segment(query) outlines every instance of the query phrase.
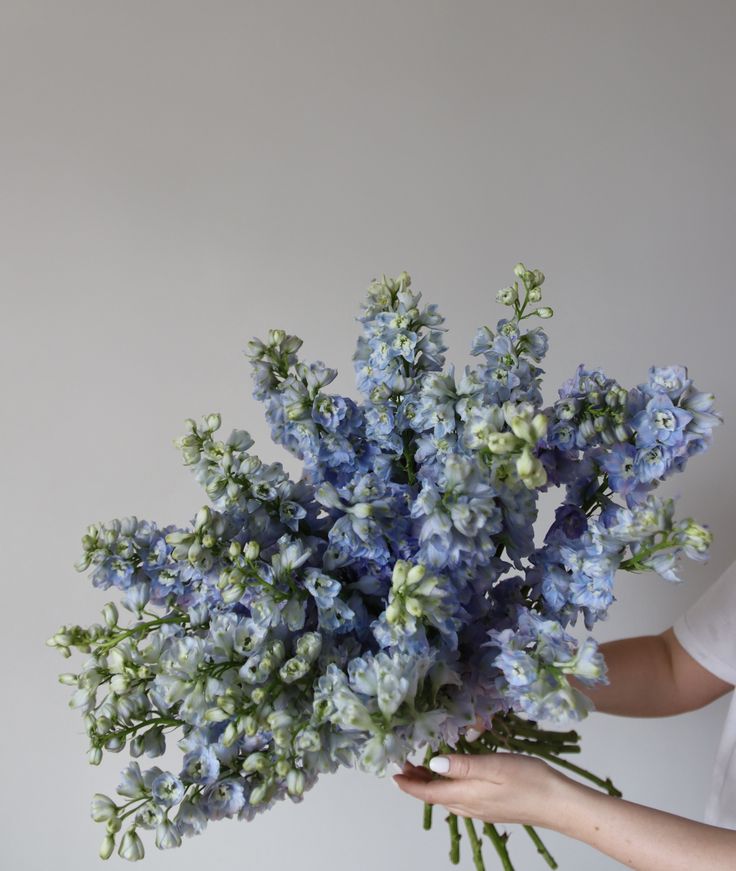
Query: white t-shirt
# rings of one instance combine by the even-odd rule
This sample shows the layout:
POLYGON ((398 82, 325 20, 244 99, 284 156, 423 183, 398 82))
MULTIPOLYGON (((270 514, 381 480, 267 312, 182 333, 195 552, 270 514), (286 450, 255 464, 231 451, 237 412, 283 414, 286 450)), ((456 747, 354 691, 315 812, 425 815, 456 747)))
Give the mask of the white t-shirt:
MULTIPOLYGON (((736 560, 673 625, 673 631, 681 645, 696 661, 713 674, 731 684, 736 685, 736 560)), ((709 824, 736 829, 736 694, 733 695, 728 710, 716 757, 711 784, 711 790, 706 807, 704 819, 709 824)))

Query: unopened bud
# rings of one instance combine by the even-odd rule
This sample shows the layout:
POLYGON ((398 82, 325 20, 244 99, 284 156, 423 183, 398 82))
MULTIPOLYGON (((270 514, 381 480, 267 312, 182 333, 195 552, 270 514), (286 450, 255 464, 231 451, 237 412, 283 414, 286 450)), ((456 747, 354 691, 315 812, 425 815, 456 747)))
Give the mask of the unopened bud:
POLYGON ((219 413, 208 414, 205 420, 207 429, 211 432, 213 432, 219 429, 221 425, 221 417, 219 413))
POLYGON ((103 840, 99 850, 99 857, 104 860, 108 860, 114 851, 115 845, 115 839, 111 834, 107 834, 103 840))
POLYGON ((407 578, 410 565, 406 560, 397 560, 394 566, 392 574, 392 585, 395 589, 399 589, 405 585, 407 578))
POLYGON ((260 553, 260 546, 258 542, 254 540, 250 540, 246 545, 244 551, 244 556, 246 560, 251 561, 257 559, 260 553))
POLYGON ((114 603, 110 602, 102 608, 102 616, 105 623, 109 628, 114 628, 117 624, 119 615, 118 610, 114 603))
POLYGON ((512 452, 517 445, 517 438, 513 433, 507 432, 494 432, 489 434, 487 441, 488 449, 494 454, 504 454, 512 452))
POLYGON ((207 506, 203 506, 197 513, 195 521, 195 530, 198 531, 203 527, 210 523, 212 516, 211 509, 207 506))
POLYGON ((407 575, 407 581, 408 585, 414 585, 422 580, 426 573, 426 568, 423 564, 419 564, 412 566, 407 575))
POLYGON ((296 796, 301 796, 304 791, 305 779, 303 771, 298 769, 290 769, 287 775, 287 789, 290 794, 296 796))
POLYGON ((511 429, 515 436, 516 436, 523 441, 529 443, 535 442, 536 440, 530 421, 526 418, 521 416, 515 416, 510 422, 511 429))
POLYGON ((101 748, 97 747, 91 747, 88 753, 88 760, 90 764, 95 765, 99 765, 102 760, 102 752, 101 748))

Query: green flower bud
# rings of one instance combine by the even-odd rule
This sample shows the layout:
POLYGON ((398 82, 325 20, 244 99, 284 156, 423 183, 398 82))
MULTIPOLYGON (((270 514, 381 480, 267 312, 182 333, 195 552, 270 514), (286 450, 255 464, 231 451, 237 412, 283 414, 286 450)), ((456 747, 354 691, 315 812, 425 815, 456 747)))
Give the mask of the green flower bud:
POLYGON ((529 289, 527 296, 528 301, 535 303, 540 301, 542 297, 541 289, 537 287, 533 287, 529 289))
POLYGON ((412 566, 407 575, 407 585, 413 586, 420 582, 424 577, 426 573, 426 568, 423 564, 419 564, 412 566))
POLYGON ((417 618, 421 617, 423 613, 422 606, 420 600, 412 596, 408 596, 405 601, 405 607, 408 613, 417 618))
POLYGON ((115 839, 111 834, 107 834, 103 840, 99 850, 99 857, 104 860, 109 859, 113 852, 115 847, 115 839))
POLYGON ((71 673, 64 673, 58 675, 58 680, 62 685, 73 686, 77 686, 78 680, 78 675, 71 673))
POLYGON ((102 608, 102 616, 105 623, 109 628, 113 628, 117 626, 118 618, 119 616, 117 608, 113 602, 109 602, 102 608))
POLYGON ((516 461, 516 465, 517 471, 520 477, 523 478, 531 476, 535 469, 535 458, 528 447, 524 447, 520 455, 516 461))
POLYGON ((288 335, 281 341, 281 348, 283 352, 287 354, 294 353, 302 346, 303 342, 298 336, 288 335))
POLYGON ((268 783, 263 782, 252 789, 249 798, 249 802, 252 806, 256 806, 264 802, 267 797, 269 789, 268 783))
POLYGON ((203 506, 197 513, 195 521, 195 530, 198 531, 211 522, 212 516, 211 509, 207 506, 203 506))
POLYGON ((241 599, 244 595, 245 589, 241 584, 233 584, 222 591, 222 599, 225 604, 233 604, 241 599))
POLYGON ((488 449, 494 454, 504 454, 512 452, 518 446, 518 441, 513 432, 495 432, 489 434, 487 441, 488 449))
POLYGON ((397 560, 394 566, 392 574, 392 585, 394 589, 398 590, 402 588, 406 583, 410 566, 408 562, 404 560, 397 560))
POLYGON ((106 831, 110 834, 116 834, 122 827, 122 821, 117 817, 112 817, 106 821, 106 831))
POLYGON ((231 721, 226 728, 222 736, 222 742, 225 747, 230 747, 240 738, 240 734, 237 721, 231 721))
POLYGON ((542 307, 533 312, 533 313, 537 314, 540 318, 547 319, 553 317, 553 309, 549 307, 542 307))
POLYGON ((515 265, 514 269, 514 273, 518 278, 522 278, 522 277, 527 271, 527 270, 523 263, 520 262, 515 265))
POLYGON ((103 754, 101 748, 97 747, 92 747, 88 752, 88 760, 91 765, 98 765, 101 763, 103 754))
POLYGON ((415 589, 416 596, 429 596, 435 589, 440 582, 440 577, 433 576, 424 579, 415 589))
POLYGON ((524 442, 531 443, 536 441, 530 421, 526 417, 520 416, 515 416, 510 422, 511 429, 515 436, 516 436, 524 442))
POLYGON ((260 546, 257 541, 251 539, 246 545, 244 552, 244 556, 246 560, 251 561, 257 559, 260 553, 260 546))
POLYGON ((210 722, 214 723, 219 722, 223 722, 229 719, 230 715, 218 707, 213 707, 206 711, 203 718, 205 722, 210 722))
POLYGON ((107 739, 105 743, 105 748, 110 752, 118 752, 124 748, 126 742, 124 737, 119 735, 113 735, 107 739))
POLYGON ((121 857, 129 861, 137 861, 144 858, 145 852, 143 844, 135 829, 130 828, 123 836, 118 852, 121 857))
POLYGON ((217 697, 217 706, 231 716, 234 714, 236 705, 234 699, 231 697, 222 695, 217 697))
POLYGON ((540 460, 531 453, 531 449, 527 446, 525 446, 516 461, 516 467, 519 477, 528 489, 533 489, 541 487, 547 482, 547 476, 546 471, 540 460))
POLYGON ((255 773, 264 773, 270 766, 270 762, 266 754, 258 752, 248 754, 242 764, 241 771, 244 775, 255 773))
POLYGON ((302 770, 294 769, 290 769, 287 775, 287 789, 290 795, 300 796, 304 793, 305 779, 304 774, 302 770))
POLYGON ((207 431, 213 432, 219 429, 221 425, 221 417, 219 413, 214 413, 206 416, 205 421, 207 431))
POLYGON ((531 423, 533 436, 532 441, 535 443, 546 435, 548 427, 548 418, 542 413, 538 413, 533 418, 531 423))
POLYGON ((385 612, 386 614, 386 618, 389 624, 393 624, 398 622, 401 614, 401 609, 397 601, 392 601, 387 607, 385 612))

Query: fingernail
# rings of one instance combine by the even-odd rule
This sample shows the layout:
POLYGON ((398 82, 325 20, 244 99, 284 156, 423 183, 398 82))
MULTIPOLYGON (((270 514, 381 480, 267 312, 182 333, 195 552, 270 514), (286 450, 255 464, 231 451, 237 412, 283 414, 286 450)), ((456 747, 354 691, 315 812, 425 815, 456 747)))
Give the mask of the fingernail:
POLYGON ((449 770, 450 766, 450 762, 448 758, 444 756, 436 756, 429 760, 429 768, 434 772, 440 774, 446 774, 449 770))
POLYGON ((466 730, 465 734, 465 738, 467 742, 473 742, 477 740, 480 736, 482 734, 480 730, 471 727, 466 730))

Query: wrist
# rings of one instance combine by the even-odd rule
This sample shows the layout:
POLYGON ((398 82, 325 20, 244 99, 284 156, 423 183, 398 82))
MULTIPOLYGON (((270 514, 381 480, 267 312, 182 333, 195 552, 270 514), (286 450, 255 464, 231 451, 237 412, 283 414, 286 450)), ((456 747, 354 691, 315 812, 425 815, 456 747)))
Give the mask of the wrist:
POLYGON ((571 837, 578 837, 580 828, 589 814, 592 804, 601 793, 572 779, 559 771, 550 767, 550 785, 537 825, 553 830, 571 837))

